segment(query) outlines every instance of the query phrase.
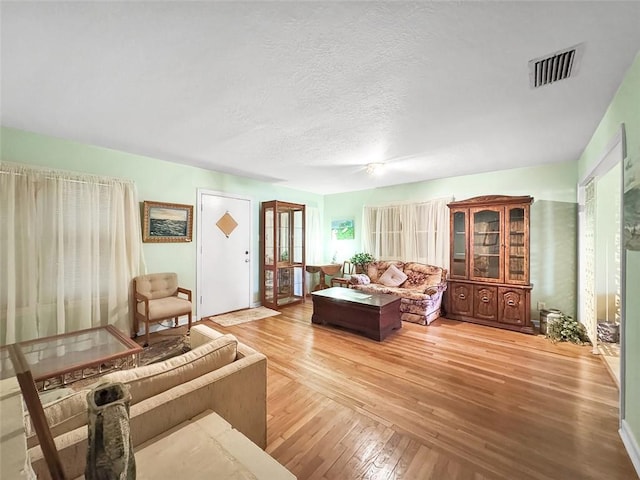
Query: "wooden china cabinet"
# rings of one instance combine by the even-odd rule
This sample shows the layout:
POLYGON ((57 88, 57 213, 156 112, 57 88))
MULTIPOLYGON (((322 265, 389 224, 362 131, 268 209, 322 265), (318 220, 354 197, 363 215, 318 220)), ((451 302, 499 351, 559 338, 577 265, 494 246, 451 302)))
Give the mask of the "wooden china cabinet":
POLYGON ((446 318, 461 320, 528 333, 535 333, 530 318, 530 294, 532 287, 529 274, 530 243, 529 238, 530 208, 533 198, 529 196, 509 196, 491 195, 448 203, 450 210, 450 272, 448 286, 445 296, 446 318))
POLYGON ((261 203, 260 240, 260 263, 261 301, 263 306, 276 309, 303 301, 305 289, 305 205, 274 200, 261 203))

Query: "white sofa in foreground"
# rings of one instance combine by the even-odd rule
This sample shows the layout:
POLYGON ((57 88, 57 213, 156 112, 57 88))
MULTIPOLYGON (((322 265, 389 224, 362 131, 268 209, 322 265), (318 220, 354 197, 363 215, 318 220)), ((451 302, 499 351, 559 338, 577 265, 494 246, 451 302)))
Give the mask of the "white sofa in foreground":
MULTIPOLYGON (((188 463, 186 452, 198 452, 200 459, 216 471, 232 471, 235 478, 291 479, 296 477, 262 450, 266 447, 266 356, 241 343, 232 335, 224 335, 204 325, 196 325, 191 330, 191 351, 159 363, 111 373, 102 377, 99 382, 120 382, 129 386, 131 395, 130 414, 130 431, 136 457, 138 478, 159 478, 159 472, 164 472, 163 478, 213 478, 193 458, 188 463), (161 451, 163 456, 154 461, 161 451), (173 466, 175 475, 168 471, 173 466), (167 448, 174 443, 176 448, 167 448)), ((44 408, 67 478, 78 478, 85 472, 87 447, 87 389, 45 405, 44 408)), ((31 466, 40 479, 49 479, 48 470, 36 438, 27 420, 27 445, 31 466)))

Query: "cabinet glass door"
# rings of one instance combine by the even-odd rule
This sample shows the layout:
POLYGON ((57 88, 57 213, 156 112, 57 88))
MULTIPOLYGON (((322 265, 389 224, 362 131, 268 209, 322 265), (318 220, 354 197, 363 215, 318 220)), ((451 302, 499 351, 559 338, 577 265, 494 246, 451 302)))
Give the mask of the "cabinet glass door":
POLYGON ((276 243, 278 246, 278 263, 281 264, 290 262, 290 238, 289 234, 290 220, 290 216, 289 211, 281 211, 277 213, 279 216, 278 229, 276 243))
POLYGON ((487 281, 502 281, 502 271, 501 267, 502 261, 502 241, 503 235, 501 229, 501 210, 483 209, 471 209, 472 222, 471 223, 472 232, 471 247, 471 266, 470 277, 487 281))
POLYGON ((274 208, 266 208, 264 211, 264 224, 263 228, 264 232, 264 264, 267 266, 273 266, 275 258, 275 241, 274 234, 275 230, 274 225, 274 208))
POLYGON ((528 283, 528 247, 527 242, 528 234, 526 226, 528 221, 525 208, 518 206, 508 208, 507 213, 508 223, 508 232, 506 232, 506 271, 505 273, 507 282, 524 284, 528 283))
POLYGON ((467 254, 467 241, 466 218, 466 211, 458 211, 453 214, 451 229, 453 233, 451 260, 451 276, 454 277, 466 278, 467 274, 467 263, 468 259, 467 254))
POLYGON ((304 263, 304 215, 302 210, 293 210, 293 256, 292 261, 296 264, 300 264, 304 263))

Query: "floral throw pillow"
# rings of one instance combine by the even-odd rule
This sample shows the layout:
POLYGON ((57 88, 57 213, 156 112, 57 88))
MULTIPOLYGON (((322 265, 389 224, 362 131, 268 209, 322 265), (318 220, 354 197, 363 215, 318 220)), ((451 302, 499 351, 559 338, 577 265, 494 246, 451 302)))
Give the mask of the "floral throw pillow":
POLYGON ((370 278, 365 274, 353 274, 355 275, 351 275, 349 280, 351 284, 358 285, 366 285, 370 284, 370 278))
POLYGON ((407 287, 412 288, 420 287, 426 284, 429 279, 429 275, 424 273, 413 270, 408 272, 407 287))

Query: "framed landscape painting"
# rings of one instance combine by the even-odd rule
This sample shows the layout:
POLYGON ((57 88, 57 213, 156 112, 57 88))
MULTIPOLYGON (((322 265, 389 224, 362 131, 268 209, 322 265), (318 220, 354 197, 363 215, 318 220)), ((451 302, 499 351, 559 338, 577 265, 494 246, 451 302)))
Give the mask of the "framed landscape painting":
POLYGON ((349 240, 355 238, 354 225, 353 219, 343 219, 341 220, 333 220, 331 223, 332 237, 337 240, 349 240))
POLYGON ((193 206, 180 204, 145 201, 143 201, 143 242, 149 243, 172 242, 192 242, 193 218, 193 206))

